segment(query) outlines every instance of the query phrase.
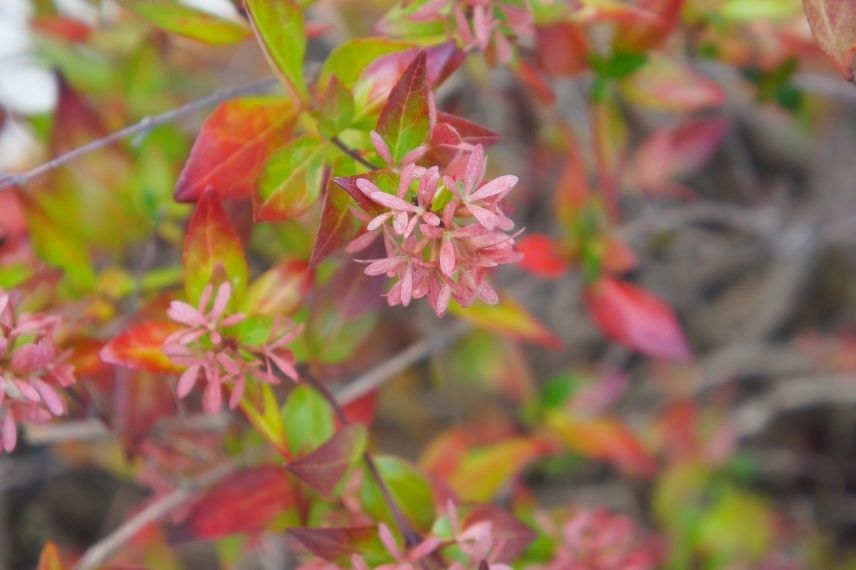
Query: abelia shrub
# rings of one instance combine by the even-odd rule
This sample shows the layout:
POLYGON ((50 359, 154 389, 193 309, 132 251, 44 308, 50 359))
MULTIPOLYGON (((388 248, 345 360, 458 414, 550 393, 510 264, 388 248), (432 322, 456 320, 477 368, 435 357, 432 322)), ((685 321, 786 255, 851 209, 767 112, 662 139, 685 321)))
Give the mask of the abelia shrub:
MULTIPOLYGON (((752 160, 740 147, 739 102, 806 129, 814 110, 801 108, 797 68, 828 65, 852 82, 856 11, 852 1, 753 2, 703 0, 406 0, 389 5, 345 0, 247 0, 225 3, 219 13, 180 0, 122 0, 98 5, 97 19, 68 13, 61 2, 38 0, 27 23, 32 60, 49 64, 58 93, 52 119, 0 106, 0 138, 15 135, 23 157, 0 177, 0 435, 5 461, 23 439, 48 443, 71 424, 122 453, 75 445, 75 459, 107 465, 151 492, 102 542, 82 546, 73 567, 176 567, 175 544, 208 541, 223 567, 247 567, 274 542, 304 570, 625 570, 802 567, 800 556, 790 556, 786 526, 734 457, 743 436, 770 420, 762 414, 725 414, 687 383, 708 375, 697 356, 705 343, 686 334, 680 287, 646 278, 646 265, 668 248, 674 229, 690 222, 732 223, 764 235, 764 223, 726 212, 695 177, 726 154, 752 160), (633 499, 634 514, 579 504, 587 478, 608 479, 633 499), (394 440, 405 457, 384 454, 383 429, 399 437, 433 413, 444 421, 421 448, 394 440), (641 413, 627 413, 638 383, 632 368, 653 377, 640 390, 641 413), (239 65, 241 75, 270 77, 220 91, 239 65), (172 124, 205 109, 198 128, 172 124), (409 375, 409 369, 442 349, 445 356, 409 375), (383 387, 396 376, 411 380, 398 392, 383 387), (558 482, 570 489, 556 502, 549 487, 558 482), (544 323, 563 323, 563 336, 544 323)), ((38 568, 59 570, 79 552, 47 544, 38 568)), ((741 163, 735 178, 753 178, 754 170, 741 163)))

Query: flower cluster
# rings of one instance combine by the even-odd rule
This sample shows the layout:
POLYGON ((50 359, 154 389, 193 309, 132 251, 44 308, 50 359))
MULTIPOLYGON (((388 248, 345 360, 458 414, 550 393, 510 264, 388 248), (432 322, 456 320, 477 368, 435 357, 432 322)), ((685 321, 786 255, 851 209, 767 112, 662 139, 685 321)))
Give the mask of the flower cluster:
POLYGON ((66 405, 57 388, 68 386, 75 382, 73 366, 66 362, 69 353, 58 350, 56 336, 62 320, 53 315, 17 313, 11 294, 0 289, 0 438, 3 450, 10 452, 15 448, 17 441, 16 420, 45 421, 54 416, 63 415, 66 411, 66 405))
POLYGON ((552 562, 542 568, 544 570, 653 570, 659 566, 660 559, 659 550, 656 543, 643 536, 632 518, 602 510, 577 510, 558 527, 552 520, 542 516, 540 522, 547 532, 553 535, 558 546, 552 562))
MULTIPOLYGON (((427 298, 437 315, 443 316, 452 298, 465 307, 477 300, 492 304, 498 303, 498 295, 485 278, 488 270, 499 265, 519 261, 520 255, 514 248, 514 235, 507 233, 515 225, 502 211, 502 201, 517 183, 517 176, 507 175, 485 182, 486 159, 483 147, 477 144, 457 168, 447 167, 446 175, 441 176, 438 166, 424 167, 407 161, 398 172, 399 178, 396 194, 385 192, 367 177, 356 180, 356 187, 370 200, 382 208, 383 212, 373 218, 362 214, 367 231, 349 244, 348 251, 352 253, 362 250, 379 236, 383 237, 386 257, 370 260, 365 270, 368 275, 386 275, 396 280, 386 296, 390 305, 408 305, 412 299, 427 298)), ((379 154, 383 155, 386 147, 374 137, 379 154)))
POLYGON ((241 400, 247 377, 253 377, 272 384, 278 384, 277 370, 296 381, 298 377, 293 353, 285 346, 300 334, 302 328, 295 325, 288 319, 251 318, 242 313, 227 314, 232 291, 230 283, 224 281, 214 293, 213 285, 208 285, 203 292, 196 308, 179 301, 172 301, 167 316, 184 327, 164 340, 164 353, 176 364, 187 367, 178 381, 177 394, 181 399, 189 394, 201 376, 207 382, 203 394, 203 409, 209 413, 217 413, 223 406, 223 386, 230 388, 229 407, 235 408, 241 400))
POLYGON ((522 38, 534 37, 533 16, 527 1, 491 0, 429 0, 408 16, 415 22, 430 22, 441 21, 449 23, 450 33, 467 51, 476 48, 486 53, 491 62, 497 61, 502 64, 510 63, 513 55, 513 42, 522 38))

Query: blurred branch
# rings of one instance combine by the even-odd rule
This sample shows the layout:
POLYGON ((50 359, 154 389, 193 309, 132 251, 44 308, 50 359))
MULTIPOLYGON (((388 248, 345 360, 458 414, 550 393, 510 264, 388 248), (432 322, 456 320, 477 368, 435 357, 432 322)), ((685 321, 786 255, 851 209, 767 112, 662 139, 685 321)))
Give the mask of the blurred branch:
POLYGON ((189 483, 154 501, 124 523, 111 533, 88 549, 80 559, 76 567, 77 570, 93 570, 100 567, 114 554, 146 527, 163 519, 170 513, 194 499, 200 491, 215 485, 239 469, 246 461, 234 460, 219 466, 203 474, 189 483))
POLYGON ((32 180, 82 156, 111 145, 124 139, 136 135, 147 132, 157 126, 174 121, 184 116, 227 100, 246 95, 267 91, 279 83, 278 79, 271 77, 221 91, 152 117, 145 117, 137 123, 114 132, 102 138, 94 140, 57 157, 24 173, 17 175, 6 175, 0 174, 0 191, 13 186, 23 186, 32 180))

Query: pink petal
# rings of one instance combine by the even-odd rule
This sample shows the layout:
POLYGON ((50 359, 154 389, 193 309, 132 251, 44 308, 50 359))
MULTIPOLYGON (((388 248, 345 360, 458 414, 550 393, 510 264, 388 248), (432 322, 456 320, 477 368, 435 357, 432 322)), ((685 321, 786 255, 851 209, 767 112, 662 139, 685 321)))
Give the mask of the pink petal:
POLYGON ((3 420, 2 433, 3 449, 7 452, 11 452, 15 449, 17 441, 17 431, 14 418, 12 413, 10 410, 6 410, 5 415, 3 420))
POLYGON ((399 258, 393 257, 388 258, 384 258, 374 261, 365 268, 364 273, 367 275, 379 275, 392 273, 396 271, 400 263, 399 258))
POLYGON ((435 314, 439 317, 443 317, 448 308, 451 298, 452 291, 450 285, 444 284, 440 290, 435 302, 434 305, 435 314))
POLYGON ((180 323, 193 326, 203 326, 206 322, 203 316, 197 310, 186 303, 179 301, 172 301, 167 311, 169 318, 180 323))
POLYGON ((408 265, 403 274, 400 282, 401 286, 401 302, 403 306, 408 306, 412 298, 413 284, 413 277, 411 268, 408 265))
POLYGON ((488 230, 493 230, 499 222, 498 216, 489 210, 473 204, 468 204, 467 209, 478 221, 483 226, 488 230))
POLYGON ((222 407, 222 392, 220 383, 216 381, 212 382, 210 380, 205 389, 203 396, 203 408, 206 413, 213 414, 219 412, 222 407))
POLYGON ((192 365, 185 370, 180 377, 177 388, 176 393, 179 398, 184 398, 193 388, 198 378, 200 370, 200 365, 192 365))
POLYGON ((245 384, 245 380, 242 375, 236 382, 233 387, 230 396, 229 401, 229 405, 230 409, 235 409, 240 402, 244 391, 245 384))
POLYGON ((33 381, 34 386, 39 393, 42 401, 47 407, 51 413, 58 416, 64 414, 65 408, 63 401, 54 389, 43 381, 39 379, 33 381))
POLYGON ((387 212, 377 216, 370 221, 366 229, 370 232, 376 229, 382 225, 392 214, 392 212, 387 212))
POLYGON ((358 236, 347 245, 345 249, 347 253, 355 253, 364 249, 373 243, 378 237, 379 233, 374 231, 368 231, 358 236))
POLYGON ((267 355, 283 373, 294 381, 298 381, 298 375, 293 363, 293 357, 289 351, 283 351, 285 354, 279 354, 276 352, 272 352, 267 355))
POLYGON ((382 522, 379 526, 379 533, 381 541, 388 553, 398 560, 402 560, 403 555, 389 528, 382 522))
POLYGON ((389 149, 382 137, 376 131, 372 130, 370 133, 370 137, 375 148, 381 158, 388 164, 392 164, 393 162, 389 149))
POLYGON ((213 307, 210 315, 210 319, 216 322, 224 312, 231 296, 232 290, 231 285, 228 281, 224 281, 218 288, 213 307))
POLYGON ((366 179, 361 178, 356 180, 356 186, 367 196, 371 197, 372 194, 382 191, 375 184, 370 181, 366 179))
POLYGON ((416 209, 413 205, 398 197, 381 191, 376 191, 369 195, 370 199, 379 204, 395 210, 408 211, 413 211, 416 209))
POLYGON ((408 221, 408 214, 403 211, 397 214, 393 219, 393 228, 396 233, 405 237, 407 237, 408 221))
POLYGON ((428 145, 421 145, 408 152, 402 159, 401 163, 404 165, 409 165, 415 162, 424 156, 428 149, 428 145))
POLYGON ((509 192, 518 182, 518 178, 513 175, 505 175, 494 179, 481 186, 479 189, 470 196, 470 200, 479 200, 500 194, 509 192))
POLYGON ((445 275, 450 276, 455 270, 456 264, 455 249, 450 239, 444 239, 442 243, 439 257, 441 270, 445 275))
POLYGON ((485 159, 483 145, 476 145, 470 155, 466 167, 464 177, 464 193, 469 194, 475 189, 484 173, 485 165, 485 159))

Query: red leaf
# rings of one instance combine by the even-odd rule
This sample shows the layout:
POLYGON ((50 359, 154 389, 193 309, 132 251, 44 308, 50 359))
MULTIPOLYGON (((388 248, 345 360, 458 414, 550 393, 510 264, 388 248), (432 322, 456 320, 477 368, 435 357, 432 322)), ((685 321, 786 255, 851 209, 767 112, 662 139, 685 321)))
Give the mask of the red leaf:
POLYGON ((377 540, 377 529, 373 526, 355 526, 353 527, 323 528, 297 528, 289 529, 288 533, 301 543, 307 550, 319 557, 329 561, 333 561, 351 554, 365 554, 365 545, 377 540))
POLYGON ((722 118, 692 120, 673 128, 659 130, 647 138, 638 150, 634 158, 633 181, 644 191, 655 194, 665 189, 678 178, 694 173, 705 165, 719 146, 729 128, 729 120, 722 118))
POLYGON ((242 312, 250 314, 265 314, 273 316, 291 315, 298 310, 305 300, 314 282, 314 272, 304 260, 293 260, 281 264, 268 270, 253 281, 248 288, 242 306, 242 312))
POLYGON ((175 415, 176 411, 175 397, 170 383, 160 376, 143 373, 128 377, 120 375, 115 376, 112 383, 112 411, 109 424, 112 429, 118 432, 126 452, 132 454, 138 453, 139 447, 148 436, 153 426, 161 418, 175 415))
POLYGON ((100 357, 105 363, 137 370, 161 373, 175 373, 183 369, 173 364, 163 351, 163 343, 168 336, 180 328, 177 324, 170 322, 148 322, 133 327, 119 334, 104 345, 100 352, 100 357))
POLYGON ((207 190, 202 195, 195 208, 188 227, 184 243, 183 258, 185 288, 192 305, 198 300, 201 293, 208 284, 216 281, 227 280, 231 283, 234 298, 240 298, 247 284, 248 268, 244 253, 243 244, 236 230, 229 220, 219 200, 213 191, 207 190))
POLYGON ((721 105, 725 100, 725 94, 721 87, 716 83, 692 69, 689 65, 677 59, 660 56, 652 56, 644 66, 621 84, 627 97, 636 103, 652 109, 667 111, 690 112, 721 105))
POLYGON ((310 260, 310 266, 314 267, 333 253, 348 244, 355 236, 361 224, 350 211, 348 195, 339 183, 329 184, 324 198, 320 222, 310 260))
POLYGON ((679 361, 689 360, 692 356, 681 328, 669 306, 650 293, 632 284, 610 277, 605 277, 585 291, 584 298, 587 309, 602 331, 614 341, 653 357, 679 361))
POLYGON ((350 422, 363 424, 367 426, 371 424, 374 418, 376 410, 378 395, 378 390, 373 390, 343 406, 343 411, 350 422))
POLYGON ((604 251, 601 263, 604 270, 613 274, 621 274, 634 270, 638 265, 638 259, 635 252, 625 243, 619 239, 613 236, 606 236, 604 239, 604 251))
POLYGON ((570 266, 566 255, 562 254, 561 247, 552 238, 539 234, 530 234, 518 242, 517 248, 524 256, 520 264, 522 268, 542 277, 553 279, 561 277, 567 272, 570 266))
POLYGON ((211 187, 220 198, 250 198, 254 195, 256 181, 268 157, 288 140, 295 115, 293 103, 285 98, 246 98, 222 103, 204 122, 191 150, 190 155, 179 178, 175 191, 175 200, 182 202, 196 201, 207 188, 211 187))
POLYGON ((244 470, 232 475, 206 493, 192 505, 183 521, 172 534, 173 541, 184 541, 198 539, 213 539, 237 533, 257 534, 263 531, 275 516, 294 505, 295 500, 289 478, 280 467, 266 466, 244 470))
POLYGON ((588 67, 589 48, 587 38, 582 29, 572 22, 562 21, 548 24, 535 26, 538 61, 543 70, 548 74, 556 76, 572 76, 585 71, 588 67))
POLYGON ((65 17, 57 16, 41 16, 31 20, 32 29, 38 32, 74 43, 82 43, 87 41, 92 33, 92 28, 88 25, 80 21, 65 17))
POLYGON ((803 0, 804 9, 815 40, 822 51, 830 57, 844 77, 850 81, 854 81, 854 54, 856 54, 856 4, 851 0, 803 0))
POLYGON ((453 42, 447 42, 421 50, 414 49, 392 53, 379 57, 364 69, 354 88, 354 93, 365 93, 362 103, 369 108, 374 108, 389 97, 390 91, 403 72, 414 60, 421 51, 425 52, 427 56, 426 67, 428 86, 436 88, 458 68, 465 58, 464 52, 457 48, 453 42))
POLYGON ((351 196, 354 200, 364 211, 373 216, 378 215, 384 212, 385 208, 371 200, 355 185, 358 179, 366 179, 372 182, 382 190, 391 185, 397 184, 398 174, 391 170, 383 170, 374 170, 358 175, 346 177, 338 177, 331 179, 334 183, 351 196))
POLYGON ((525 60, 522 60, 517 71, 520 79, 523 83, 541 103, 548 106, 552 106, 555 102, 556 96, 548 79, 540 70, 525 60))
POLYGON ((537 538, 537 533, 521 522, 513 515, 497 506, 489 505, 484 505, 478 507, 465 518, 463 522, 464 529, 483 521, 489 521, 491 525, 491 534, 497 549, 492 553, 496 561, 510 563, 518 558, 530 543, 537 538))
POLYGON ((378 119, 377 130, 387 143, 393 160, 397 163, 410 151, 427 142, 430 132, 428 100, 427 65, 427 54, 421 51, 405 70, 391 91, 378 119))
POLYGON ((635 3, 639 9, 648 11, 653 17, 649 18, 641 18, 636 21, 622 21, 617 24, 614 31, 614 49, 627 51, 646 52, 656 47, 663 42, 675 27, 679 19, 684 0, 642 0, 635 3))
POLYGON ((335 488, 352 465, 358 460, 366 446, 367 435, 366 428, 360 424, 350 424, 334 434, 332 438, 310 453, 288 464, 286 469, 322 495, 330 497, 335 488))

